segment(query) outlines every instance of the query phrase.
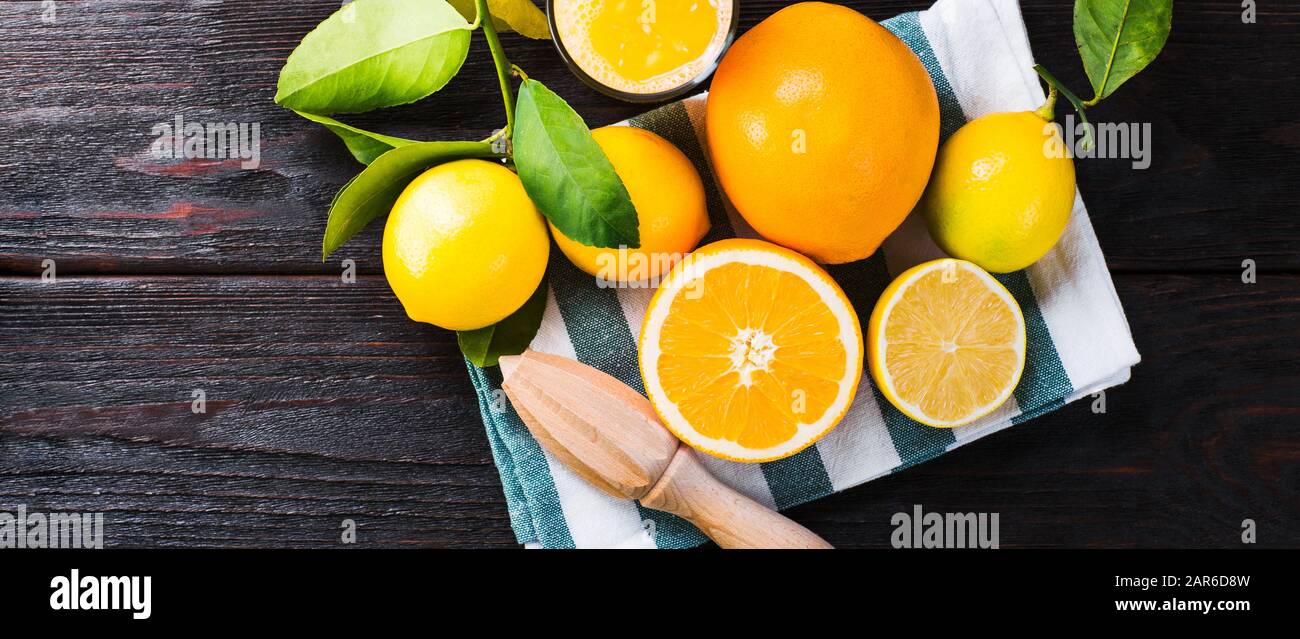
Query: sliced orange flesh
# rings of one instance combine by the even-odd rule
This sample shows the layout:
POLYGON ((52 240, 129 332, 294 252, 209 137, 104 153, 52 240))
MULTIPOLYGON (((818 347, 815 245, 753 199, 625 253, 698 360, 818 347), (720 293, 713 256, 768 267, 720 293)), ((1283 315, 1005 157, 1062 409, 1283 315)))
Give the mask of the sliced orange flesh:
POLYGON ((642 368, 649 396, 670 429, 689 444, 712 454, 747 461, 784 457, 808 446, 839 420, 851 400, 861 371, 861 335, 855 314, 838 287, 818 266, 791 251, 755 240, 727 240, 699 250, 674 271, 651 303, 642 334, 642 368), (670 286, 679 290, 664 294, 670 286))

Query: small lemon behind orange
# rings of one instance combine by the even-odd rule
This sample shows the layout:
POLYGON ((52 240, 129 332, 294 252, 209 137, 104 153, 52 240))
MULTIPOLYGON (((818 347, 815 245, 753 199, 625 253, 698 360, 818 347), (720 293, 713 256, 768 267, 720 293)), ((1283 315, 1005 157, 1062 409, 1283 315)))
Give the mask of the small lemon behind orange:
POLYGON ((609 126, 592 131, 593 138, 605 153, 629 193, 638 217, 640 244, 637 248, 601 248, 584 245, 567 237, 552 224, 551 230, 559 248, 578 268, 607 282, 641 282, 658 278, 698 244, 710 227, 702 180, 690 160, 670 142, 652 132, 630 126, 609 126))

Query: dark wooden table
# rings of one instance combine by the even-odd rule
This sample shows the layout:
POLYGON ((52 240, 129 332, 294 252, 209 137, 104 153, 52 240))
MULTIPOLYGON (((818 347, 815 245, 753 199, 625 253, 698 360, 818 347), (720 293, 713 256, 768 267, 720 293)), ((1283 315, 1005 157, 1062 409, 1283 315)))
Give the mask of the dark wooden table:
MULTIPOLYGON (((0 3, 0 510, 105 512, 109 546, 335 547, 345 517, 358 522, 360 546, 513 547, 503 495, 453 334, 408 320, 381 276, 378 223, 322 264, 319 253, 327 206, 335 190, 359 168, 330 133, 272 104, 278 68, 302 36, 340 4, 324 0, 57 1, 54 22, 44 22, 41 2, 0 3), (260 123, 261 168, 246 171, 230 160, 157 160, 149 155, 153 125, 179 116, 194 122, 260 123), (355 284, 340 281, 344 258, 358 265, 355 284), (195 388, 206 392, 206 414, 190 412, 195 388), (57 279, 42 283, 43 260, 54 260, 57 279)), ((1091 113, 1096 121, 1152 123, 1154 148, 1151 168, 1134 171, 1126 160, 1078 160, 1079 182, 1143 358, 1130 383, 1109 392, 1104 415, 1081 402, 908 471, 790 511, 793 517, 841 547, 888 547, 891 515, 921 503, 928 511, 999 511, 1003 547, 1239 547, 1242 519, 1255 519, 1261 546, 1300 546, 1300 161, 1300 63, 1300 11, 1293 2, 1259 0, 1257 23, 1243 24, 1236 0, 1177 0, 1170 43, 1155 64, 1091 113), (1241 280, 1247 258, 1258 266, 1256 283, 1241 280)), ((477 34, 466 67, 447 89, 422 103, 352 118, 358 126, 424 139, 481 139, 501 122, 499 95, 486 47, 477 34)), ((587 90, 565 70, 550 42, 503 37, 512 59, 568 99, 594 127, 640 111, 587 90)), ((1079 91, 1087 87, 1071 36, 1071 2, 1025 0, 1023 10, 1036 57, 1079 91)), ((927 5, 926 1, 851 2, 876 20, 927 5)), ((784 2, 744 1, 741 28, 750 27, 784 2)))

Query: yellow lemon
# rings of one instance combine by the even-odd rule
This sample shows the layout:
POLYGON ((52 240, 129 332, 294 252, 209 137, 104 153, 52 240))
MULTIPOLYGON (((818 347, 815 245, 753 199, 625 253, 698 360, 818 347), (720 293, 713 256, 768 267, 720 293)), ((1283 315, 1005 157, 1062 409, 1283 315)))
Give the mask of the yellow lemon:
POLYGON ((1068 222, 1075 197, 1075 175, 1072 161, 1063 151, 1065 147, 1056 126, 1031 111, 988 114, 965 124, 941 147, 932 177, 920 204, 934 241, 952 257, 968 260, 989 271, 1003 273, 1022 269, 1034 263, 1056 244, 1068 222))
POLYGON ((409 184, 396 201, 385 225, 382 254, 386 278, 411 319, 455 330, 475 329, 497 323, 522 306, 539 285, 546 267, 549 247, 545 222, 526 193, 517 175, 500 164, 470 158, 432 167, 409 184))
POLYGON ((934 427, 954 427, 967 424, 995 410, 1010 397, 1023 372, 1026 340, 1025 322, 1019 305, 1005 287, 978 266, 964 260, 940 259, 918 265, 900 275, 886 288, 875 307, 868 325, 869 362, 873 378, 882 394, 905 415, 917 421, 934 427))
POLYGON ((593 130, 592 135, 608 158, 627 189, 637 213, 640 244, 638 248, 599 248, 585 245, 570 239, 552 224, 551 230, 559 248, 578 268, 607 282, 645 281, 658 278, 698 244, 710 227, 702 181, 690 160, 668 141, 650 131, 626 126, 611 126, 593 130))
POLYGON ((712 243, 690 254, 669 273, 651 300, 641 328, 638 357, 646 392, 663 423, 684 442, 703 452, 734 461, 757 462, 788 457, 813 444, 839 422, 852 402, 862 373, 863 345, 859 320, 841 288, 815 262, 793 251, 760 240, 730 239, 712 243))

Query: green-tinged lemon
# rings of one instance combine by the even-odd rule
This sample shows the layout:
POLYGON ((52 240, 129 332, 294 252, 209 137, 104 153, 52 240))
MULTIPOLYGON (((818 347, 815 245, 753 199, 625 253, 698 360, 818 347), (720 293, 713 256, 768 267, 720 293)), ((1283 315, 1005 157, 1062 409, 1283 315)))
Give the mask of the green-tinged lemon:
POLYGON ((383 241, 383 263, 387 280, 411 319, 455 330, 471 330, 494 324, 518 309, 534 293, 544 274, 549 252, 547 227, 516 174, 501 165, 482 160, 472 159, 451 162, 430 169, 411 182, 395 202, 386 224, 383 241))
POLYGON ((1055 245, 1067 225, 1075 197, 1075 171, 1056 126, 1031 111, 988 114, 966 124, 942 145, 928 186, 920 204, 934 241, 951 256, 975 263, 988 271, 1002 273, 1020 270, 1034 263, 1055 245))

